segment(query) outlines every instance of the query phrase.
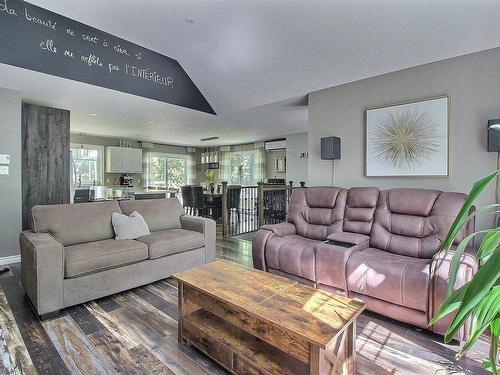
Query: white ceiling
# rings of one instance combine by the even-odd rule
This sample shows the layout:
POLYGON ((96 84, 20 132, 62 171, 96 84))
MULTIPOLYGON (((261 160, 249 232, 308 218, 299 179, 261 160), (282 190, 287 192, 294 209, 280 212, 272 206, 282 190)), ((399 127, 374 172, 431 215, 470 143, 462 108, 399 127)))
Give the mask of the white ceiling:
POLYGON ((430 62, 500 46, 500 0, 191 0, 30 0, 35 4, 90 25, 178 60, 220 116, 213 116, 138 97, 25 70, 0 65, 0 86, 21 90, 24 97, 32 101, 71 109, 73 131, 101 135, 135 138, 160 142, 198 145, 203 137, 220 136, 219 145, 271 138, 307 130, 307 108, 303 99, 308 92, 430 62), (193 24, 186 24, 185 18, 195 19, 193 24))

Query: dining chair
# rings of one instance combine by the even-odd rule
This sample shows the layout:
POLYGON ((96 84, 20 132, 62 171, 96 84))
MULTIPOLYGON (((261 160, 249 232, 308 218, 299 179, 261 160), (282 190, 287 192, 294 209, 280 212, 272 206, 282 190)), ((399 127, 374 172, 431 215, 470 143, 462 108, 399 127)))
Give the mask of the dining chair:
POLYGON ((229 223, 231 218, 231 214, 235 208, 237 215, 237 221, 240 222, 240 203, 241 189, 241 185, 229 185, 227 189, 227 199, 228 223, 229 223))
POLYGON ((205 195, 202 186, 192 186, 191 189, 193 208, 195 212, 195 215, 202 216, 206 217, 209 216, 209 211, 213 208, 213 204, 205 199, 205 195))
POLYGON ((181 186, 181 191, 182 203, 184 210, 186 214, 192 214, 193 212, 193 196, 191 190, 192 186, 190 185, 184 185, 186 186, 181 186))

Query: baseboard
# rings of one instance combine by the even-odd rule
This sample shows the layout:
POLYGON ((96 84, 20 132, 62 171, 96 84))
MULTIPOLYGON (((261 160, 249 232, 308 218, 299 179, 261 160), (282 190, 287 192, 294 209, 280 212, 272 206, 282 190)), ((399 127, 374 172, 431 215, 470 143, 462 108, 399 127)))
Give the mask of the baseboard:
POLYGON ((15 256, 0 257, 0 266, 2 266, 10 264, 18 263, 22 260, 21 259, 20 255, 13 255, 15 256))

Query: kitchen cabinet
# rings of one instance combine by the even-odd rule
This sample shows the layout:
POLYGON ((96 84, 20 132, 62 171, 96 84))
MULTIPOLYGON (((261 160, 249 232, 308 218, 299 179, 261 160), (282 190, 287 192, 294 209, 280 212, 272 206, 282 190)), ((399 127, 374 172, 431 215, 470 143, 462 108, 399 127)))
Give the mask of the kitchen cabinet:
POLYGON ((110 146, 106 148, 106 173, 142 173, 142 149, 132 148, 127 148, 110 146))

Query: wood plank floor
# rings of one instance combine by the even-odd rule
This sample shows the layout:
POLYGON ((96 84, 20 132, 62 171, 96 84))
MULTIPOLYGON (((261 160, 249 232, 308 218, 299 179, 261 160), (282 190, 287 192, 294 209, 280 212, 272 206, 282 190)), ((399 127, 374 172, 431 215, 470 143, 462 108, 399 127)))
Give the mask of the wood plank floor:
MULTIPOLYGON (((174 282, 169 279, 64 310, 58 318, 41 323, 32 310, 20 284, 20 265, 13 265, 11 272, 0 276, 0 374, 152 374, 223 375, 227 373, 216 364, 189 345, 178 345, 177 340, 177 290, 174 282)), ((366 311, 358 320, 357 361, 357 374, 487 374, 480 367, 481 358, 487 355, 487 341, 482 339, 467 357, 457 362, 454 358, 458 345, 443 345, 441 337, 366 311)), ((221 239, 218 231, 217 248, 217 257, 251 266, 251 242, 239 239, 221 239)))

